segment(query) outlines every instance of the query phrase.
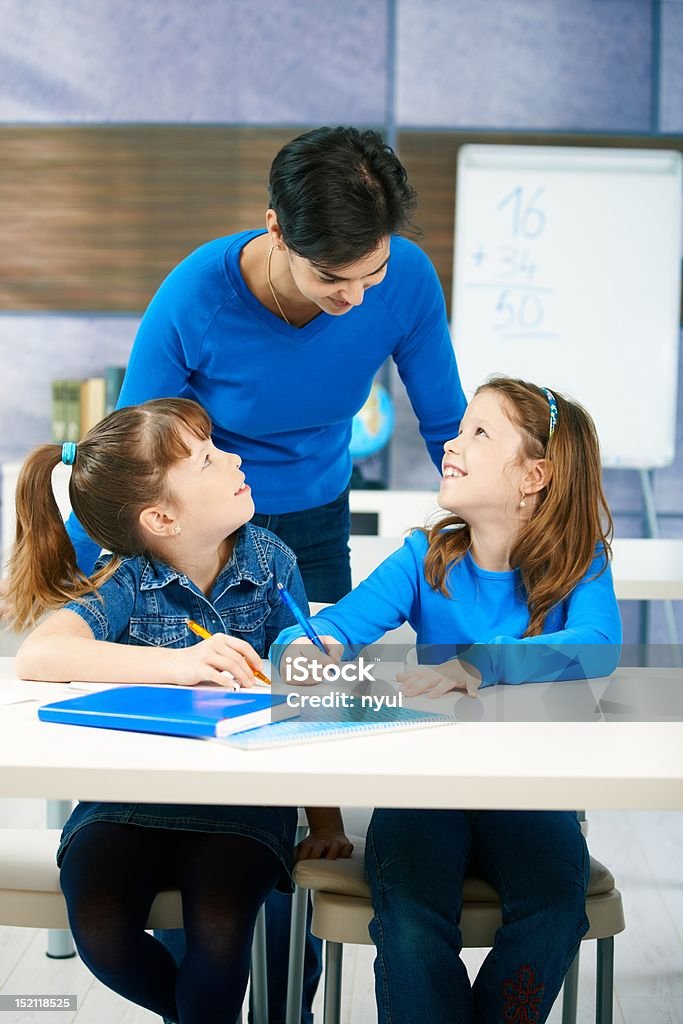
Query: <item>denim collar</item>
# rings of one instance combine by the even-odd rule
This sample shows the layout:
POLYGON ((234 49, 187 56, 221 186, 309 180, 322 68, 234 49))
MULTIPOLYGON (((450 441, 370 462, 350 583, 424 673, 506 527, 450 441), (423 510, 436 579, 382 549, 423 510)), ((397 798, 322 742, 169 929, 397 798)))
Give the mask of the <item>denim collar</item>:
MULTIPOLYGON (((258 529, 247 523, 236 532, 233 552, 228 562, 218 575, 214 585, 214 591, 226 589, 241 582, 247 580, 257 585, 265 584, 272 576, 262 538, 258 529)), ((159 589, 176 580, 182 583, 193 585, 186 575, 160 561, 146 560, 140 579, 140 591, 159 589)))

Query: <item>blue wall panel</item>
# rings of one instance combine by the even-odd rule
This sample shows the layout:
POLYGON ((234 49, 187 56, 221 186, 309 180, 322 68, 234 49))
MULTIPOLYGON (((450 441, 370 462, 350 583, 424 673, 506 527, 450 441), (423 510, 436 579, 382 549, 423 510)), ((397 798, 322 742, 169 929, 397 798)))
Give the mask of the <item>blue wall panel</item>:
POLYGON ((0 462, 20 460, 33 446, 51 441, 51 382, 53 378, 82 378, 101 375, 107 365, 126 365, 140 317, 69 316, 65 315, 0 315, 0 352, 3 356, 3 367, 0 376, 0 462))
POLYGON ((456 127, 524 128, 638 132, 649 129, 650 93, 651 5, 643 0, 432 0, 399 0, 398 13, 398 119, 399 124, 456 127))
POLYGON ((659 130, 664 132, 683 133, 683 4, 678 0, 665 0, 661 7, 660 60, 660 85, 659 130))
POLYGON ((7 0, 0 0, 0 120, 77 122, 150 121, 312 124, 334 122, 380 123, 384 122, 387 14, 386 0, 320 0, 202 0, 192 3, 180 0, 7 0))

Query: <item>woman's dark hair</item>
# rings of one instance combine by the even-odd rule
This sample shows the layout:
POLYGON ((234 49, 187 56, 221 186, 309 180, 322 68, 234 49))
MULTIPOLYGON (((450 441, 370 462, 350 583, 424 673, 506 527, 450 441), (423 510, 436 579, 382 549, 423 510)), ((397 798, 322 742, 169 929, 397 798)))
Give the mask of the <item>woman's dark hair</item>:
POLYGON ((271 167, 269 185, 270 207, 276 212, 284 243, 296 254, 326 268, 342 268, 367 256, 377 248, 383 238, 407 228, 417 200, 416 193, 408 182, 406 171, 394 152, 376 131, 341 126, 319 128, 301 135, 285 145, 276 156, 271 167))
POLYGON ((122 557, 149 552, 139 524, 140 511, 152 504, 167 502, 172 498, 167 487, 168 468, 192 453, 185 440, 188 433, 202 439, 210 438, 211 424, 207 413, 196 403, 186 399, 158 399, 116 410, 92 428, 78 444, 69 484, 71 506, 91 538, 115 555, 109 563, 90 579, 78 570, 75 551, 67 533, 54 496, 51 481, 52 470, 62 461, 62 445, 46 443, 29 454, 20 471, 16 493, 16 538, 10 561, 7 599, 10 625, 17 629, 34 625, 41 614, 93 592, 116 571, 122 557))

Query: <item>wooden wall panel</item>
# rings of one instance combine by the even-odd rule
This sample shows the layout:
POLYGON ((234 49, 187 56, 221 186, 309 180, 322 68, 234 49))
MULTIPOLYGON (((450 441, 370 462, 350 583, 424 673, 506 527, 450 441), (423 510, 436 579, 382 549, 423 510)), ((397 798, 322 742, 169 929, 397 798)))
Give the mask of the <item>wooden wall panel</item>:
POLYGON ((211 238, 264 223, 268 169, 274 152, 298 131, 285 128, 267 131, 209 126, 135 126, 1 127, 0 132, 0 309, 17 311, 40 310, 135 312, 144 310, 161 280, 189 251, 211 238))
MULTIPOLYGON (((64 311, 141 312, 169 270, 196 246, 220 235, 263 225, 267 200, 266 184, 270 162, 281 145, 303 129, 181 125, 84 125, 80 126, 0 126, 0 309, 7 311, 64 311)), ((421 198, 415 220, 422 233, 416 238, 434 261, 449 305, 451 291, 457 154, 460 146, 467 142, 580 145, 645 146, 683 149, 681 137, 604 137, 539 133, 402 132, 398 135, 398 151, 421 198)))

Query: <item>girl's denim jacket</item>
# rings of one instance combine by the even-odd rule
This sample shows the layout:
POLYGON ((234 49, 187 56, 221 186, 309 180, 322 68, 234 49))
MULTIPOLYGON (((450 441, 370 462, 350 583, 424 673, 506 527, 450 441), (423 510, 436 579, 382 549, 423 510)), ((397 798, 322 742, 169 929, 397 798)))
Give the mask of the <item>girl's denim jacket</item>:
MULTIPOLYGON (((247 524, 236 532, 232 556, 215 581, 210 597, 206 596, 188 577, 167 565, 144 556, 127 556, 113 575, 94 594, 67 604, 66 608, 77 613, 89 624, 96 639, 119 643, 154 647, 185 648, 201 641, 187 628, 186 619, 193 619, 212 633, 223 632, 245 640, 263 657, 280 631, 293 623, 291 614, 278 597, 277 582, 283 583, 307 616, 308 604, 294 554, 279 538, 267 530, 247 524)), ((105 566, 112 555, 98 558, 95 569, 105 566)))

